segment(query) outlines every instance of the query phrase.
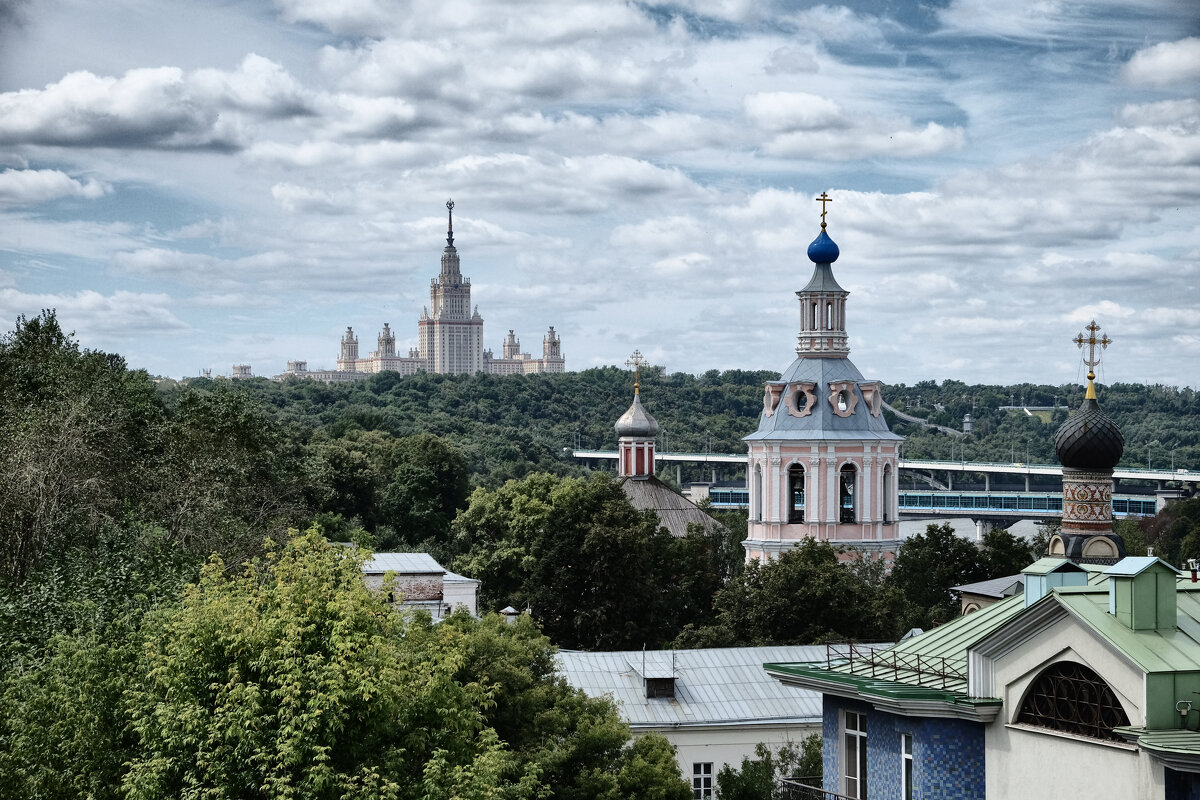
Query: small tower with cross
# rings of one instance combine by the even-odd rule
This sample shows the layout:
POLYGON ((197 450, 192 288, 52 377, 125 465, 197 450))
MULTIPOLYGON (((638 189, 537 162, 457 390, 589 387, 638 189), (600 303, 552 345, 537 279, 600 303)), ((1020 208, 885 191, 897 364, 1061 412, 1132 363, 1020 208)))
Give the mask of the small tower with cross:
POLYGON ((631 405, 615 424, 619 449, 618 475, 637 480, 643 480, 655 475, 655 439, 659 430, 658 422, 643 407, 640 400, 640 367, 647 364, 640 350, 636 350, 624 364, 634 372, 634 397, 631 405))
POLYGON ((1078 348, 1086 350, 1082 362, 1089 367, 1087 391, 1083 403, 1059 428, 1054 437, 1055 452, 1062 466, 1063 512, 1061 528, 1048 542, 1047 555, 1085 563, 1112 564, 1126 555, 1124 541, 1112 529, 1113 472, 1123 453, 1124 439, 1120 428, 1100 408, 1095 389, 1095 368, 1100 362, 1100 352, 1113 342, 1107 335, 1098 336, 1100 329, 1093 319, 1086 328, 1088 335, 1081 333, 1073 339, 1078 348))
POLYGON ((777 380, 765 382, 762 414, 757 431, 744 438, 748 446, 749 524, 745 548, 747 559, 771 559, 811 538, 872 552, 889 561, 899 546, 897 473, 900 436, 891 433, 882 412, 882 383, 865 379, 850 360, 845 310, 848 293, 834 278, 832 266, 841 252, 827 232, 828 205, 834 201, 825 191, 815 200, 821 204, 820 232, 806 251, 814 269, 808 283, 796 294, 800 303, 800 325, 795 360, 777 380))

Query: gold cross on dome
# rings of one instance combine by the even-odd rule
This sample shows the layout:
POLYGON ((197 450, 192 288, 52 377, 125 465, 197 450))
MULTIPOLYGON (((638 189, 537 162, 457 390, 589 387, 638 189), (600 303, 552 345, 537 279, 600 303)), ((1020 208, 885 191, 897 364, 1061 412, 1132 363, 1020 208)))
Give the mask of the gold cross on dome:
POLYGON ((644 365, 648 363, 637 348, 625 363, 626 366, 633 369, 635 373, 635 395, 639 393, 640 373, 640 366, 644 365))
POLYGON ((821 217, 821 227, 824 231, 826 227, 826 223, 825 219, 827 211, 826 204, 834 200, 828 196, 827 193, 823 191, 822 195, 814 200, 822 204, 821 217))
POLYGON ((1096 338, 1100 328, 1093 319, 1086 328, 1089 334, 1086 338, 1081 331, 1073 340, 1081 350, 1086 345, 1088 349, 1087 357, 1082 360, 1089 368, 1089 381, 1094 379, 1094 367, 1100 363, 1100 357, 1096 350, 1098 344, 1101 350, 1105 349, 1113 341, 1106 335, 1096 338))

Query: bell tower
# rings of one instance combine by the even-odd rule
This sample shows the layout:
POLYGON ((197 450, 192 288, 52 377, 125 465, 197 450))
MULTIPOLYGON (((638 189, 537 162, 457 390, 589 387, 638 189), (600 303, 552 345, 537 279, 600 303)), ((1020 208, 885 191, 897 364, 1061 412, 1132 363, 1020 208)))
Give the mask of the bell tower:
POLYGON ((655 439, 659 430, 658 422, 645 410, 640 401, 640 366, 646 363, 639 350, 635 350, 625 365, 633 368, 635 377, 634 387, 635 392, 632 404, 614 425, 618 438, 618 449, 619 453, 618 472, 619 476, 641 481, 655 475, 655 439))
POLYGON ((841 252, 827 232, 826 207, 833 200, 825 192, 816 200, 822 204, 820 233, 806 251, 814 266, 810 281, 798 293, 801 321, 795 360, 777 380, 766 382, 758 430, 744 438, 748 446, 749 526, 744 544, 747 559, 771 559, 809 537, 873 552, 891 560, 899 546, 897 477, 900 437, 890 431, 882 414, 882 382, 865 379, 850 360, 846 322, 846 300, 849 293, 836 282, 832 266, 841 252))

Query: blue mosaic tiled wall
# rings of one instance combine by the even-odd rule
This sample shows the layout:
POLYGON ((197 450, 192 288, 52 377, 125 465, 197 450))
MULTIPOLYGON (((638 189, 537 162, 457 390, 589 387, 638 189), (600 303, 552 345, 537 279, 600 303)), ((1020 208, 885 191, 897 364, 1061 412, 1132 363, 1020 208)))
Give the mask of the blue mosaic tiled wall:
POLYGON ((823 711, 823 784, 827 791, 840 791, 840 710, 844 709, 867 714, 868 786, 873 797, 900 797, 902 764, 900 735, 908 732, 913 737, 914 797, 918 800, 983 800, 985 791, 984 754, 984 732, 982 724, 960 720, 908 717, 873 710, 869 705, 825 695, 823 711))

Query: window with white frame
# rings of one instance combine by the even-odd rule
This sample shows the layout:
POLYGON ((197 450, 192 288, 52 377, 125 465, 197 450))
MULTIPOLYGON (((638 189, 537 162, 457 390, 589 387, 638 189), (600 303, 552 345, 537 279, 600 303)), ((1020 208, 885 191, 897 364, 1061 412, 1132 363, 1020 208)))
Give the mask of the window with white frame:
POLYGON ((913 800, 914 793, 913 786, 913 739, 912 734, 904 733, 901 737, 901 754, 902 760, 901 779, 902 783, 901 790, 901 800, 913 800))
POLYGON ((710 761, 703 763, 693 763, 693 800, 711 800, 713 796, 713 765, 710 761))
POLYGON ((856 712, 846 711, 844 715, 843 734, 843 770, 842 793, 857 800, 867 800, 867 716, 856 712))

